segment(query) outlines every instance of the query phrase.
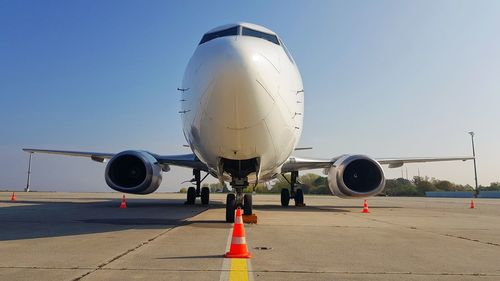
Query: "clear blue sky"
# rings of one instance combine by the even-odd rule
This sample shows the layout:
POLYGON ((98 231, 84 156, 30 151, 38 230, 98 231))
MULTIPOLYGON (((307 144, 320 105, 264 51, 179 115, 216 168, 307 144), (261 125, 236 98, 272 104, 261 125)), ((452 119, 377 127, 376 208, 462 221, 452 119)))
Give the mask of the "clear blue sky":
MULTIPOLYGON (((261 24, 275 31, 283 38, 298 64, 303 77, 306 94, 305 124, 301 145, 315 148, 300 155, 331 157, 346 153, 364 153, 375 157, 467 155, 471 153, 468 130, 475 130, 477 135, 478 173, 481 185, 499 180, 500 138, 500 1, 184 1, 10 1, 0 0, 0 188, 21 189, 25 183, 27 156, 20 148, 29 147, 116 152, 129 148, 145 149, 164 154, 188 153, 181 130, 177 88, 181 82, 185 66, 203 33, 218 25, 239 21, 261 24)), ((32 186, 36 190, 109 191, 104 181, 104 165, 85 159, 34 155, 32 186)), ((409 176, 416 175, 418 168, 423 175, 473 184, 472 163, 456 163, 407 165, 409 176)), ((178 191, 181 181, 190 178, 191 171, 178 168, 165 175, 160 191, 178 191)), ((386 170, 388 178, 399 176, 401 169, 386 170)))

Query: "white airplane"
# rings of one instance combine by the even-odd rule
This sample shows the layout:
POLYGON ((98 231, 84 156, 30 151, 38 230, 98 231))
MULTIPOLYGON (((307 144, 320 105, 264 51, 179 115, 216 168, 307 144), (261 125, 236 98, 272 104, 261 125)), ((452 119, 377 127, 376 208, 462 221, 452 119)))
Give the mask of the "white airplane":
POLYGON ((246 214, 252 214, 252 194, 243 194, 243 189, 251 184, 268 181, 282 174, 291 173, 290 188, 281 191, 281 206, 288 206, 291 197, 297 205, 304 205, 303 191, 295 188, 299 171, 322 168, 328 176, 329 187, 333 194, 343 198, 373 196, 384 190, 385 178, 381 165, 388 164, 390 168, 400 167, 405 163, 461 160, 470 160, 474 157, 418 158, 396 158, 374 159, 364 155, 343 155, 326 159, 301 158, 292 156, 302 132, 304 113, 304 91, 300 74, 296 64, 281 38, 274 32, 264 27, 248 23, 236 23, 217 27, 204 34, 186 68, 181 89, 181 112, 184 135, 193 153, 182 155, 159 155, 145 151, 130 150, 117 153, 107 153, 30 149, 23 150, 32 153, 45 153, 87 157, 98 162, 108 161, 105 173, 105 180, 110 187, 117 191, 136 194, 149 194, 158 189, 162 179, 162 172, 168 172, 170 165, 192 168, 196 187, 189 187, 186 204, 194 204, 197 197, 201 197, 201 204, 209 204, 209 189, 201 186, 201 182, 210 174, 222 183, 229 182, 234 192, 227 195, 226 208, 226 221, 232 222, 235 208, 240 205, 246 214), (208 173, 201 179, 201 171, 208 173))

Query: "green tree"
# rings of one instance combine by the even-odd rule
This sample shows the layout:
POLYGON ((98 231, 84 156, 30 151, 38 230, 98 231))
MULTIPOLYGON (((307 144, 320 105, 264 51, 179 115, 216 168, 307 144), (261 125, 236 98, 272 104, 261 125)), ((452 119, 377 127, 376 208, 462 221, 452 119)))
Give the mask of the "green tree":
POLYGON ((488 186, 481 186, 480 185, 479 190, 484 191, 500 191, 500 182, 493 182, 488 186))
POLYGON ((474 188, 471 186, 467 184, 465 185, 455 185, 455 190, 458 191, 474 191, 474 188))
POLYGON ((430 191, 437 191, 436 187, 429 181, 425 179, 424 180, 420 180, 417 184, 416 182, 416 188, 418 192, 418 195, 423 196, 425 196, 425 192, 430 191))
POLYGON ((256 192, 259 193, 268 193, 270 192, 268 188, 265 184, 258 184, 256 187, 256 192))
POLYGON ((284 175, 285 179, 281 176, 278 176, 271 189, 270 188, 270 193, 281 193, 281 190, 284 188, 289 188, 290 186, 291 185, 287 182, 290 180, 290 176, 288 175, 284 175))
POLYGON ((224 193, 228 192, 227 188, 226 188, 222 185, 219 183, 211 183, 213 184, 209 184, 210 192, 214 193, 217 192, 224 192, 224 193))
POLYGON ((416 196, 420 195, 420 194, 415 185, 411 182, 410 181, 403 178, 399 178, 395 179, 390 179, 386 180, 386 184, 385 188, 384 193, 389 196, 416 196))
POLYGON ((451 183, 450 181, 444 180, 435 180, 434 179, 433 184, 437 190, 442 191, 455 191, 456 189, 456 188, 455 184, 451 183))

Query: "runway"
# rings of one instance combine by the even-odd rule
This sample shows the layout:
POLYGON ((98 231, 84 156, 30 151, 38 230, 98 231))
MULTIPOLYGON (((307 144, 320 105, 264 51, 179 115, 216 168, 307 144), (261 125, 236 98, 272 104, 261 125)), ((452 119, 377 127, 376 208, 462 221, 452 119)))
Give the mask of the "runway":
MULTIPOLYGON (((399 198, 377 197, 368 199, 370 214, 361 214, 363 200, 341 199, 331 196, 305 196, 307 207, 289 207, 285 209, 279 206, 279 195, 255 195, 254 208, 259 220, 257 225, 245 225, 247 243, 252 254, 247 270, 249 280, 500 280, 500 199, 476 199, 476 209, 469 209, 469 199, 427 198, 399 198)), ((0 192, 0 280, 132 280, 136 279, 157 280, 229 280, 231 275, 227 259, 223 258, 231 231, 231 225, 223 222, 225 194, 211 194, 211 203, 208 207, 184 205, 185 195, 164 193, 141 196, 127 195, 127 209, 119 209, 121 193, 101 193, 17 192, 17 201, 10 202, 10 192, 0 192)))

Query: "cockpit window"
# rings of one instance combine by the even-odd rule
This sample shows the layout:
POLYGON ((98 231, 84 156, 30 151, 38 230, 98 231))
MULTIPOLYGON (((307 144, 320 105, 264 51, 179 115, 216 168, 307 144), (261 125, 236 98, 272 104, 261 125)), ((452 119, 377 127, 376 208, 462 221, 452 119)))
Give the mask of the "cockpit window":
POLYGON ((280 40, 282 46, 286 54, 292 63, 295 64, 295 63, 288 49, 282 40, 280 40))
POLYGON ((260 38, 271 42, 275 44, 280 45, 279 41, 276 35, 274 35, 251 29, 249 28, 243 27, 242 30, 242 35, 245 36, 250 36, 260 38))
POLYGON ((211 40, 221 37, 238 35, 239 33, 239 28, 240 27, 236 26, 227 29, 210 33, 205 34, 202 38, 199 44, 200 45, 211 40))

